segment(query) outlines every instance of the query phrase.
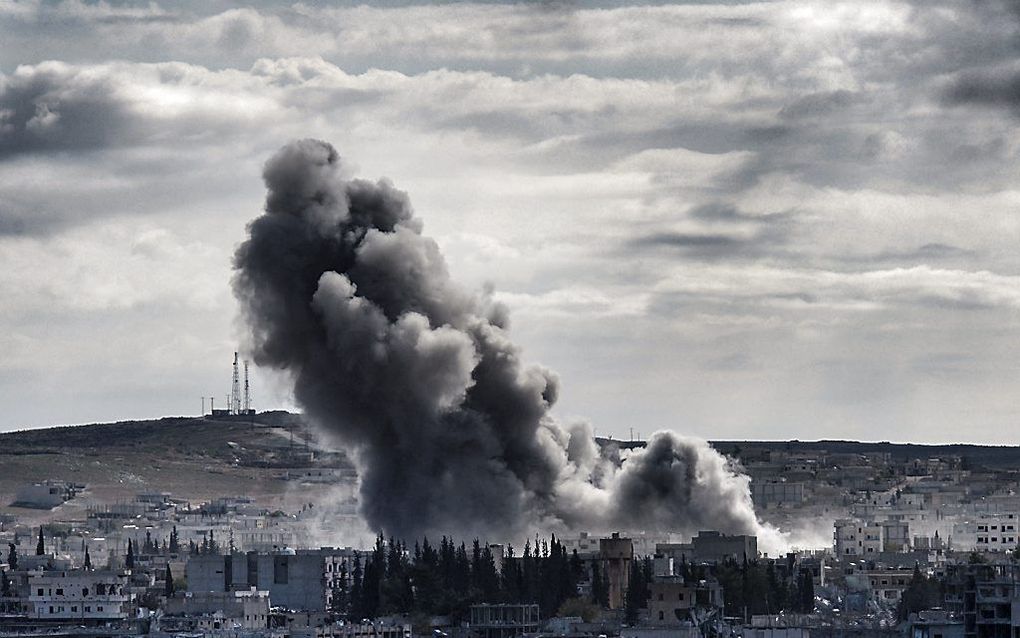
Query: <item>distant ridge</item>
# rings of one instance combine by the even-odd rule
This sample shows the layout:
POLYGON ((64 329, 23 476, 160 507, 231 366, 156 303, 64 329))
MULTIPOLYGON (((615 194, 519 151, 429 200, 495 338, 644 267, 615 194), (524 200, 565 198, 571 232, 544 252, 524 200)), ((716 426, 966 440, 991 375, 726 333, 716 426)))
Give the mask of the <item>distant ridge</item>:
MULTIPOLYGON (((787 441, 721 440, 710 441, 711 445, 724 454, 736 457, 750 449, 774 451, 809 452, 825 451, 839 453, 863 454, 886 453, 897 460, 946 456, 959 456, 968 459, 972 465, 995 469, 1015 469, 1020 471, 1020 446, 972 444, 930 444, 879 442, 867 442, 847 440, 827 439, 811 441, 794 440, 787 441)), ((633 441, 600 437, 596 440, 601 446, 614 445, 622 449, 630 449, 644 446, 644 441, 633 441)))

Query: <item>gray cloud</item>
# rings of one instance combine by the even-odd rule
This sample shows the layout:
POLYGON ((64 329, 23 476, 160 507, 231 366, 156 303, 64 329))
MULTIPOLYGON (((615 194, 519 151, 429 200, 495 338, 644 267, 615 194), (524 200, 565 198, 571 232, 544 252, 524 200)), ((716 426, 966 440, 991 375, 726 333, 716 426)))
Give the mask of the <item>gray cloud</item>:
POLYGON ((101 79, 92 81, 73 81, 71 70, 64 65, 53 63, 39 66, 32 72, 17 73, 4 77, 0 86, 0 161, 20 154, 62 151, 84 151, 108 147, 131 137, 134 133, 133 122, 119 99, 113 95, 114 89, 110 83, 101 79))
POLYGON ((1012 69, 1000 69, 996 70, 977 70, 964 72, 957 77, 945 91, 945 99, 952 104, 970 104, 995 107, 1002 107, 1015 110, 1020 109, 1020 70, 1012 69))

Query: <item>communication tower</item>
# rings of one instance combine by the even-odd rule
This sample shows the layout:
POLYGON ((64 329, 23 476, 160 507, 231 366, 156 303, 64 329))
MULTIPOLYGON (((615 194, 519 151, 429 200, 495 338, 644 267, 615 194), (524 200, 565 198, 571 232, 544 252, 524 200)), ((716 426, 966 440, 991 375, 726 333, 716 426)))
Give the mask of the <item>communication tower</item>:
POLYGON ((236 415, 240 414, 241 402, 239 374, 238 359, 238 354, 235 350, 232 371, 232 383, 228 409, 230 410, 230 414, 236 415))
POLYGON ((243 414, 251 414, 251 398, 249 380, 249 361, 245 359, 243 363, 244 373, 243 406, 243 414))

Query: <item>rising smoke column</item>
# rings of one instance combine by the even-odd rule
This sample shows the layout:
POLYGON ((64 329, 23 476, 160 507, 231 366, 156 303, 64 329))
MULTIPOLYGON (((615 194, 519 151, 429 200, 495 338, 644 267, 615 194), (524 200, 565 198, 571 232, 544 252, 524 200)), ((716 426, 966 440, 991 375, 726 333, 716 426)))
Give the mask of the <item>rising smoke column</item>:
POLYGON ((690 533, 703 528, 735 533, 762 533, 750 500, 747 477, 736 473, 725 458, 703 443, 662 431, 653 435, 644 449, 610 456, 600 450, 587 424, 563 428, 548 415, 557 395, 557 378, 549 370, 522 364, 517 347, 507 337, 506 310, 483 294, 471 294, 453 284, 436 243, 424 235, 405 194, 388 183, 344 179, 338 154, 328 143, 306 139, 285 146, 267 162, 263 174, 268 190, 265 213, 249 224, 249 238, 236 250, 234 289, 247 324, 255 363, 288 372, 293 380, 295 398, 315 425, 356 449, 363 513, 371 528, 407 538, 429 533, 514 537, 537 528, 640 529, 690 533))

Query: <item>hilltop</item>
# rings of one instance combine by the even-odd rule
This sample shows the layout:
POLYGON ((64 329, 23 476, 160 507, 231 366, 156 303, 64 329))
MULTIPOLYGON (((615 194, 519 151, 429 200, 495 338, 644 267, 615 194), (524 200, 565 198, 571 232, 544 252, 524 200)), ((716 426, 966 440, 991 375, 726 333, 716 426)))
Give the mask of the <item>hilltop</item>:
POLYGON ((168 417, 156 420, 135 421, 55 427, 0 434, 0 512, 13 513, 25 521, 72 517, 92 503, 115 503, 129 500, 140 491, 165 491, 184 499, 203 500, 225 495, 245 495, 270 505, 286 506, 289 500, 313 498, 317 489, 327 490, 327 485, 296 487, 296 482, 287 478, 288 469, 329 468, 353 480, 353 466, 344 452, 329 448, 313 438, 299 416, 283 412, 269 412, 247 417, 168 417), (86 484, 85 493, 53 511, 10 507, 19 485, 53 479, 86 484))

